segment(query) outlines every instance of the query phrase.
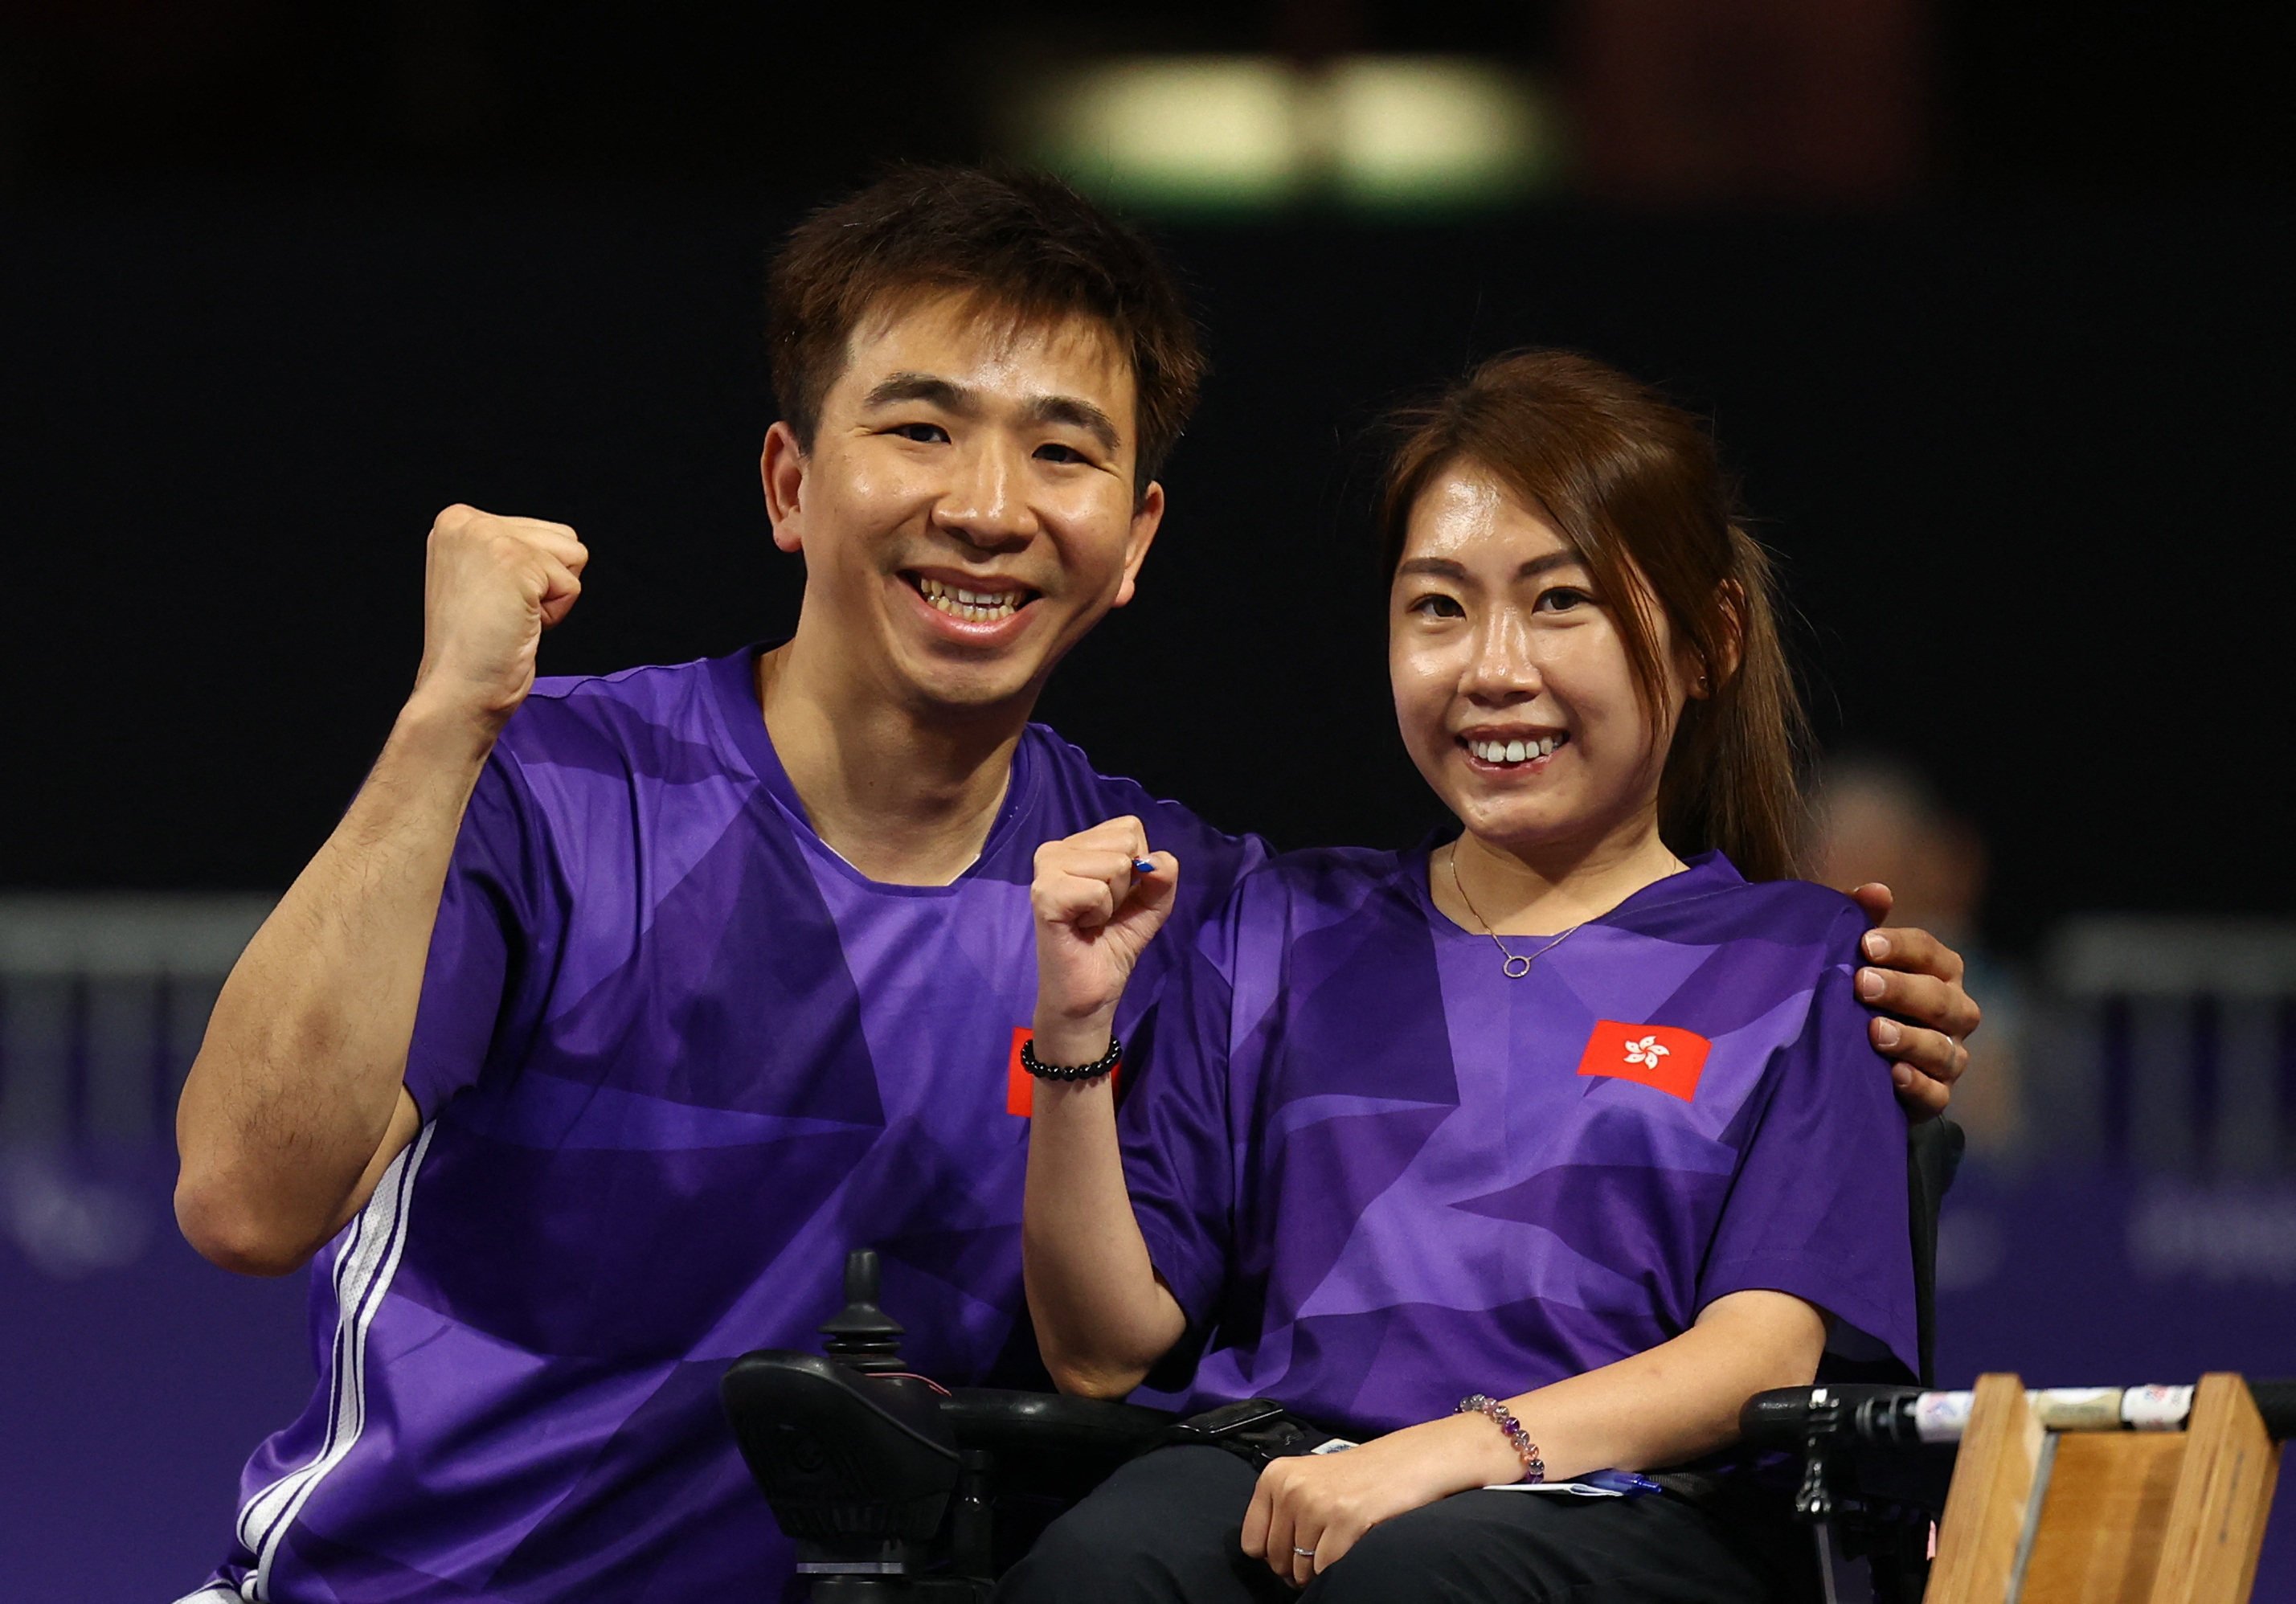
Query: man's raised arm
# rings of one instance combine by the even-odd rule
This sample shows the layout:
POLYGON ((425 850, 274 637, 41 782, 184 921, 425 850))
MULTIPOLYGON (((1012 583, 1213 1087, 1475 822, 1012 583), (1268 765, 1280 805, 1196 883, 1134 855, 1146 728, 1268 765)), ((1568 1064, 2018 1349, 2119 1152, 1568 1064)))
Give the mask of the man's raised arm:
POLYGON ((538 636, 574 606, 588 553, 568 527, 454 506, 435 520, 426 552, 424 651, 415 685, 359 796, 242 953, 223 988, 178 1106, 176 1215, 186 1240, 212 1262, 242 1273, 278 1275, 300 1265, 354 1214, 421 1122, 404 1080, 431 934, 465 809, 499 731, 532 687, 538 636))

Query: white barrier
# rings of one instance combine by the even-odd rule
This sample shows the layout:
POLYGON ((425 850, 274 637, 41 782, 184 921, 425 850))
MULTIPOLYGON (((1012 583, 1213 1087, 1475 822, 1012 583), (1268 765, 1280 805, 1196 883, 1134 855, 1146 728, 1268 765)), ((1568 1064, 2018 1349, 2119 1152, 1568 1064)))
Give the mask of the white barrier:
POLYGON ((2112 914, 2079 917, 2059 927, 2046 947, 2042 974, 2058 1026, 2036 1063, 2030 1102, 2055 1128, 2052 1149, 2127 1162, 2144 1171, 2247 1176, 2296 1170, 2296 923, 2262 919, 2215 919, 2112 914))
POLYGON ((275 899, 266 896, 49 895, 0 895, 0 1144, 37 1148, 68 1143, 168 1141, 174 1098, 196 1049, 221 981, 275 899))

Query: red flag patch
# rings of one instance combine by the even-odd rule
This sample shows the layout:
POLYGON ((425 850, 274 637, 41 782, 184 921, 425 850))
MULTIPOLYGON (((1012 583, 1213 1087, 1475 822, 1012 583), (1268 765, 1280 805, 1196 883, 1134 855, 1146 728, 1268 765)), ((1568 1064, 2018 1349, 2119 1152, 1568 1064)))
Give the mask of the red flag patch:
POLYGON ((1711 1043, 1695 1033, 1674 1027, 1599 1020, 1592 1031, 1577 1072, 1581 1076, 1604 1076, 1635 1081, 1687 1101, 1693 1100, 1711 1043))
MULTIPOLYGON (((1032 1113, 1035 1080, 1021 1065, 1021 1045, 1032 1039, 1033 1032, 1029 1027, 1014 1027, 1008 1056, 1007 1110, 1010 1115, 1026 1117, 1032 1113)), ((1111 1093, 1116 1093, 1124 1068, 1120 1061, 1111 1074, 1111 1093)))

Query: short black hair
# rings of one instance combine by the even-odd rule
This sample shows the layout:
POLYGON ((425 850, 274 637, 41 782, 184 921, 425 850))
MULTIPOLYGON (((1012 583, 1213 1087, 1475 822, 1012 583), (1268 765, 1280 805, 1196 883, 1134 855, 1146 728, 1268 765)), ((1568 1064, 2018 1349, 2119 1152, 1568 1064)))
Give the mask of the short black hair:
POLYGON ((767 339, 773 383, 781 407, 801 447, 810 450, 824 397, 845 365, 851 334, 869 310, 889 298, 922 291, 971 294, 1029 321, 1081 315, 1103 324, 1129 361, 1136 388, 1137 486, 1144 487, 1160 472, 1192 412, 1207 367, 1199 332, 1170 266, 1143 235, 1047 174, 904 163, 855 193, 814 212, 794 229, 772 262, 767 291, 767 339))

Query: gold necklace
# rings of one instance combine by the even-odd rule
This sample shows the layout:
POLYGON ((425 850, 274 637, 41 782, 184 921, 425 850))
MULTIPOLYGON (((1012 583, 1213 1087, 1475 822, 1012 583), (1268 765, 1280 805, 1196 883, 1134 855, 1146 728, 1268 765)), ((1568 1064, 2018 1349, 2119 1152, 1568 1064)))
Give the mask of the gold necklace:
POLYGON ((1503 972, 1508 978, 1521 978, 1528 975, 1536 961, 1558 945, 1588 921, 1580 921, 1550 940, 1536 952, 1526 955, 1509 952, 1465 893, 1456 869, 1457 847, 1455 842, 1449 862, 1449 872, 1459 899, 1503 956, 1503 972))

